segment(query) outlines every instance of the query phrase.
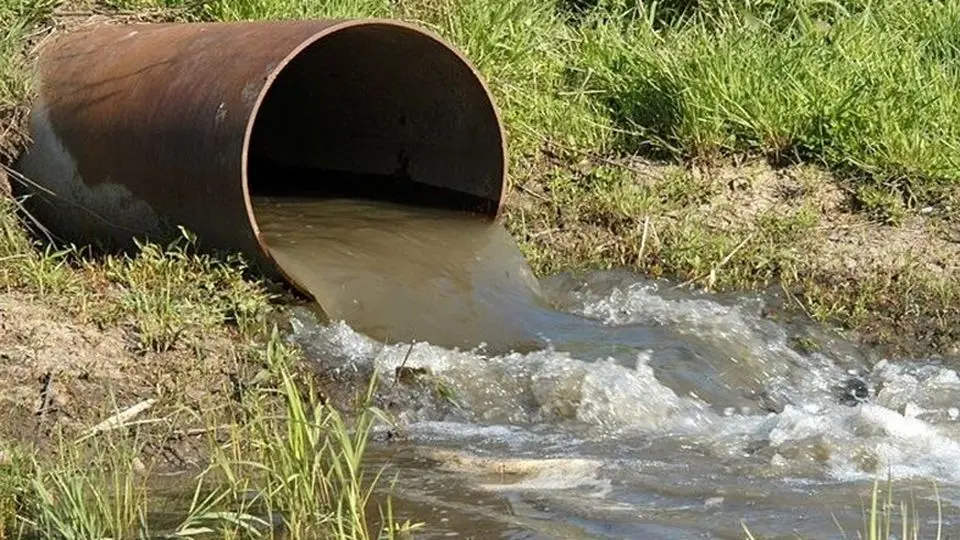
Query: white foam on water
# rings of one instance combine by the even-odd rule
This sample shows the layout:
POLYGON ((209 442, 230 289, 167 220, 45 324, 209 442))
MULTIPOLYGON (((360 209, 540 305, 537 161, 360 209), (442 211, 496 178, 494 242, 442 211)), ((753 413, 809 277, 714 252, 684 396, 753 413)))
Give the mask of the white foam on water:
POLYGON ((771 417, 769 423, 756 433, 766 437, 770 447, 778 452, 771 458, 771 465, 789 470, 798 461, 806 460, 819 461, 823 466, 825 475, 836 480, 868 480, 891 473, 895 478, 931 477, 948 482, 960 482, 960 444, 935 426, 916 418, 910 418, 890 409, 875 404, 865 404, 855 408, 834 406, 820 408, 788 406, 782 413, 771 417))
POLYGON ((372 363, 380 373, 394 373, 397 368, 424 369, 454 390, 456 402, 470 412, 474 421, 520 424, 549 421, 574 421, 617 429, 624 428, 646 431, 658 431, 676 425, 688 424, 692 415, 703 408, 702 404, 676 394, 657 380, 652 369, 645 365, 643 356, 639 354, 636 367, 632 369, 603 359, 592 363, 578 360, 565 353, 547 350, 524 354, 516 353, 493 357, 488 357, 469 351, 449 350, 424 343, 383 346, 341 324, 334 324, 314 333, 311 339, 314 343, 319 339, 328 343, 323 349, 334 350, 350 364, 372 363))
POLYGON ((642 283, 616 289, 603 298, 585 296, 582 313, 614 325, 642 323, 668 325, 738 356, 740 370, 756 370, 756 380, 763 381, 766 391, 787 397, 790 401, 779 414, 769 414, 763 421, 731 415, 712 423, 714 440, 739 434, 742 440, 766 440, 778 457, 788 454, 823 461, 826 475, 837 480, 869 479, 889 471, 897 478, 931 477, 950 482, 960 482, 960 429, 947 429, 928 420, 950 420, 950 411, 960 400, 960 379, 955 371, 926 362, 880 362, 866 377, 880 391, 871 402, 853 408, 839 404, 828 389, 849 373, 838 364, 821 354, 802 355, 788 346, 785 329, 756 315, 756 307, 750 304, 725 305, 705 298, 664 299, 657 285, 642 283))
MULTIPOLYGON (((895 477, 931 477, 942 481, 960 483, 960 422, 955 409, 960 400, 960 379, 955 371, 924 361, 881 362, 872 368, 857 367, 872 390, 880 388, 870 402, 853 407, 840 404, 833 387, 850 376, 849 358, 840 362, 822 353, 801 354, 789 346, 786 329, 760 316, 754 303, 725 304, 706 298, 668 297, 655 284, 637 283, 601 294, 577 293, 580 304, 567 308, 612 326, 647 325, 669 326, 704 353, 704 357, 735 391, 751 385, 757 394, 771 395, 781 405, 775 412, 746 414, 735 408, 715 410, 698 398, 680 394, 661 382, 654 367, 663 351, 656 342, 637 349, 633 364, 607 357, 587 358, 555 350, 489 356, 473 351, 450 350, 424 343, 383 346, 340 323, 309 330, 311 344, 350 363, 373 365, 382 373, 392 373, 400 366, 425 369, 451 389, 469 424, 439 421, 410 427, 427 439, 486 437, 490 443, 528 447, 534 434, 517 426, 536 424, 588 425, 582 438, 630 436, 661 438, 683 437, 672 459, 683 460, 682 451, 705 453, 718 464, 755 463, 757 474, 775 472, 782 478, 815 476, 825 480, 862 480, 892 472, 895 477), (483 425, 471 432, 470 421, 483 425)), ((635 459, 636 455, 614 457, 635 459)))
POLYGON ((820 354, 802 355, 789 346, 784 328, 759 316, 759 303, 750 300, 731 305, 706 298, 683 297, 667 298, 659 283, 640 282, 614 289, 603 296, 587 293, 578 294, 581 305, 575 311, 587 317, 599 319, 612 326, 643 325, 667 326, 713 356, 706 361, 730 380, 730 385, 764 391, 775 398, 790 399, 792 395, 827 394, 832 383, 841 376, 841 368, 820 354))

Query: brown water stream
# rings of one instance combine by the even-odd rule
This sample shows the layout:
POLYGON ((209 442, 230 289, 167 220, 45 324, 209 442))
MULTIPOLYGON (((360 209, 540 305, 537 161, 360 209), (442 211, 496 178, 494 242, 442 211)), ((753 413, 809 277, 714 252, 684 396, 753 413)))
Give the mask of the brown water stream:
POLYGON ((408 399, 397 397, 401 430, 374 447, 371 459, 401 473, 397 488, 398 509, 411 518, 428 521, 427 538, 743 538, 741 520, 766 537, 840 538, 837 521, 850 537, 856 537, 873 480, 888 473, 914 489, 923 531, 936 513, 929 486, 937 480, 948 528, 960 523, 953 507, 960 495, 960 379, 950 358, 886 359, 856 345, 832 330, 781 314, 775 295, 698 295, 624 271, 552 276, 538 283, 502 226, 467 216, 381 203, 341 200, 257 200, 257 215, 274 256, 314 292, 331 320, 319 322, 310 311, 294 310, 291 337, 319 367, 392 373, 398 367, 424 368, 454 395, 434 396, 410 387, 408 399))
POLYGON ((437 209, 425 209, 389 203, 346 199, 324 200, 285 198, 255 200, 256 215, 270 252, 291 275, 308 288, 331 319, 348 321, 353 328, 383 342, 425 341, 447 347, 473 348, 484 342, 491 350, 534 349, 545 345, 534 329, 536 313, 540 312, 538 282, 506 231, 498 224, 481 217, 437 209))

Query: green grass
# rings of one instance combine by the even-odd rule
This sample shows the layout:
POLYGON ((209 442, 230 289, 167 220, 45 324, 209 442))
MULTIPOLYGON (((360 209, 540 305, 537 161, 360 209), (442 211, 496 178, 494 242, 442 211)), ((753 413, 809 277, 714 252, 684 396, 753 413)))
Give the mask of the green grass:
POLYGON ((127 328, 141 351, 163 352, 178 346, 189 348, 197 344, 207 334, 226 325, 233 326, 240 334, 252 336, 261 329, 273 296, 261 281, 251 280, 243 260, 236 256, 219 258, 195 252, 195 237, 184 231, 180 238, 165 246, 150 243, 138 244, 138 250, 133 254, 91 256, 71 245, 58 249, 26 232, 31 223, 14 210, 11 200, 1 199, 0 204, 0 291, 24 293, 38 296, 84 321, 91 321, 101 325, 119 325, 127 328))
POLYGON ((224 479, 236 498, 251 490, 261 495, 250 501, 251 505, 261 507, 266 514, 282 516, 283 528, 290 539, 325 537, 360 539, 380 538, 382 533, 391 539, 397 533, 415 529, 411 523, 394 524, 388 500, 386 508, 373 508, 372 503, 373 489, 380 479, 380 473, 369 476, 365 471, 364 457, 371 429, 377 420, 389 422, 385 414, 371 406, 376 379, 372 380, 367 392, 358 396, 359 413, 349 422, 339 411, 327 405, 311 383, 304 384, 295 377, 290 361, 296 354, 286 348, 275 333, 265 352, 266 368, 272 379, 264 381, 263 392, 244 398, 244 415, 255 420, 233 424, 229 443, 218 446, 213 459, 213 469, 224 479), (274 391, 283 396, 283 411, 272 415, 271 400, 274 391), (371 530, 370 522, 381 522, 380 527, 371 530), (370 510, 378 510, 375 518, 369 515, 370 510))
POLYGON ((244 334, 255 332, 262 323, 271 297, 259 283, 245 279, 246 267, 240 257, 228 257, 222 260, 191 252, 195 239, 185 232, 183 237, 164 247, 153 244, 140 244, 136 256, 109 256, 95 263, 84 261, 84 268, 89 274, 100 275, 114 293, 117 303, 108 317, 133 327, 143 349, 158 351, 167 350, 184 337, 198 337, 203 330, 228 323, 233 324, 244 334))
POLYGON ((756 9, 734 5, 693 13, 688 20, 658 31, 654 8, 642 8, 615 21, 589 19, 582 27, 584 44, 575 69, 618 126, 632 134, 619 143, 628 152, 647 144, 670 155, 694 158, 733 153, 753 153, 820 162, 858 181, 868 181, 900 195, 910 203, 935 201, 941 185, 955 183, 960 176, 956 154, 960 136, 956 92, 960 71, 956 68, 957 46, 956 33, 960 25, 960 2, 895 0, 888 2, 756 2, 756 9), (817 13, 826 6, 833 6, 830 13, 817 13))

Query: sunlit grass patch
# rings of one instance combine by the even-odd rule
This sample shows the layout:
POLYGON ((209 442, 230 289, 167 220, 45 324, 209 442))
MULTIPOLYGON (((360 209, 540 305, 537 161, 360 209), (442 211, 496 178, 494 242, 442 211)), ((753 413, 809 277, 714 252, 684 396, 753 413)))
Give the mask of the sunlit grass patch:
POLYGON ((858 182, 872 182, 890 189, 908 203, 937 201, 942 183, 955 183, 960 177, 957 158, 958 130, 956 40, 949 37, 960 24, 960 3, 901 0, 879 3, 719 3, 665 27, 651 4, 615 12, 598 10, 581 26, 584 40, 574 63, 583 83, 630 136, 622 137, 621 148, 627 151, 649 147, 673 156, 692 158, 722 154, 754 153, 820 162, 858 182), (817 12, 827 5, 836 7, 829 14, 817 12))
POLYGON ((140 349, 159 352, 171 349, 179 343, 189 343, 226 324, 233 324, 242 334, 251 335, 261 329, 272 298, 261 281, 252 279, 245 262, 238 256, 218 257, 196 251, 196 238, 183 229, 181 237, 165 245, 141 241, 133 253, 96 255, 70 245, 60 248, 45 240, 31 236, 27 231, 29 225, 12 200, 1 199, 0 204, 0 290, 33 293, 49 302, 90 320, 102 323, 120 323, 130 328, 140 349))
POLYGON ((289 363, 292 353, 275 335, 264 354, 269 377, 261 382, 263 390, 243 397, 243 415, 250 420, 232 426, 229 443, 219 446, 213 457, 211 472, 224 479, 239 499, 246 493, 253 493, 250 503, 271 516, 279 517, 285 531, 292 538, 334 537, 339 538, 392 538, 397 534, 415 529, 414 524, 394 524, 388 498, 386 507, 374 504, 373 490, 380 481, 380 474, 366 472, 364 457, 371 430, 377 420, 389 421, 382 412, 370 405, 377 378, 372 379, 366 393, 358 396, 358 413, 348 418, 325 402, 310 379, 296 376, 295 368, 289 363), (282 401, 280 410, 272 409, 274 393, 282 401))
POLYGON ((27 231, 28 225, 19 211, 19 204, 10 198, 0 197, 0 289, 9 292, 14 290, 31 292, 42 296, 69 295, 77 294, 82 286, 77 275, 70 266, 70 256, 74 251, 72 247, 60 248, 31 236, 27 231))
MULTIPOLYGON (((25 463, 16 481, 19 488, 13 519, 9 521, 10 538, 44 538, 68 540, 84 540, 98 538, 147 538, 159 535, 176 538, 203 537, 235 529, 238 524, 256 532, 252 524, 264 524, 263 520, 236 510, 226 500, 226 491, 214 489, 208 491, 199 480, 194 492, 184 492, 179 496, 190 503, 174 524, 157 528, 156 517, 168 503, 155 496, 153 486, 156 481, 149 468, 150 461, 143 462, 145 441, 138 438, 134 428, 131 433, 104 433, 88 439, 82 445, 79 441, 61 440, 53 454, 29 454, 22 459, 25 463), (226 508, 217 508, 218 503, 226 508)), ((212 537, 226 537, 223 533, 212 537)))
POLYGON ((85 272, 94 276, 102 276, 109 285, 104 295, 115 298, 116 303, 108 316, 132 325, 142 347, 148 350, 161 351, 171 349, 180 338, 196 338, 204 331, 227 323, 236 324, 240 331, 248 333, 261 328, 270 298, 261 285, 248 279, 245 263, 238 257, 216 258, 194 252, 195 238, 184 231, 183 236, 164 247, 150 243, 140 243, 136 256, 108 256, 102 260, 84 261, 85 272))

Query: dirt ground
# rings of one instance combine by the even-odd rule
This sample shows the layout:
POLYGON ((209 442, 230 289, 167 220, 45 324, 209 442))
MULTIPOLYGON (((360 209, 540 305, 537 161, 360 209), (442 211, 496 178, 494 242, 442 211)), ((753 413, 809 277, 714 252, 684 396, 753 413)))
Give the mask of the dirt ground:
POLYGON ((804 247, 809 250, 806 256, 823 273, 842 279, 865 282, 877 273, 912 262, 931 278, 951 278, 957 276, 960 269, 960 228, 957 224, 925 217, 922 213, 910 216, 901 224, 887 225, 870 219, 861 212, 854 210, 850 192, 829 174, 808 166, 795 166, 775 169, 764 163, 755 162, 742 167, 721 169, 714 172, 719 182, 728 187, 705 210, 713 226, 747 228, 766 212, 788 215, 796 211, 799 205, 810 204, 815 208, 819 219, 804 247))
POLYGON ((39 298, 9 292, 0 295, 0 408, 5 411, 0 427, 0 441, 38 444, 64 437, 74 440, 123 411, 142 409, 139 414, 124 418, 125 423, 148 420, 155 423, 154 429, 144 430, 154 436, 152 443, 172 461, 185 462, 196 459, 196 449, 202 446, 199 436, 212 426, 200 419, 201 413, 210 419, 232 399, 232 382, 239 378, 241 370, 239 344, 227 333, 208 337, 200 347, 156 353, 140 353, 121 328, 103 328, 76 320, 62 312, 52 309, 39 298))

